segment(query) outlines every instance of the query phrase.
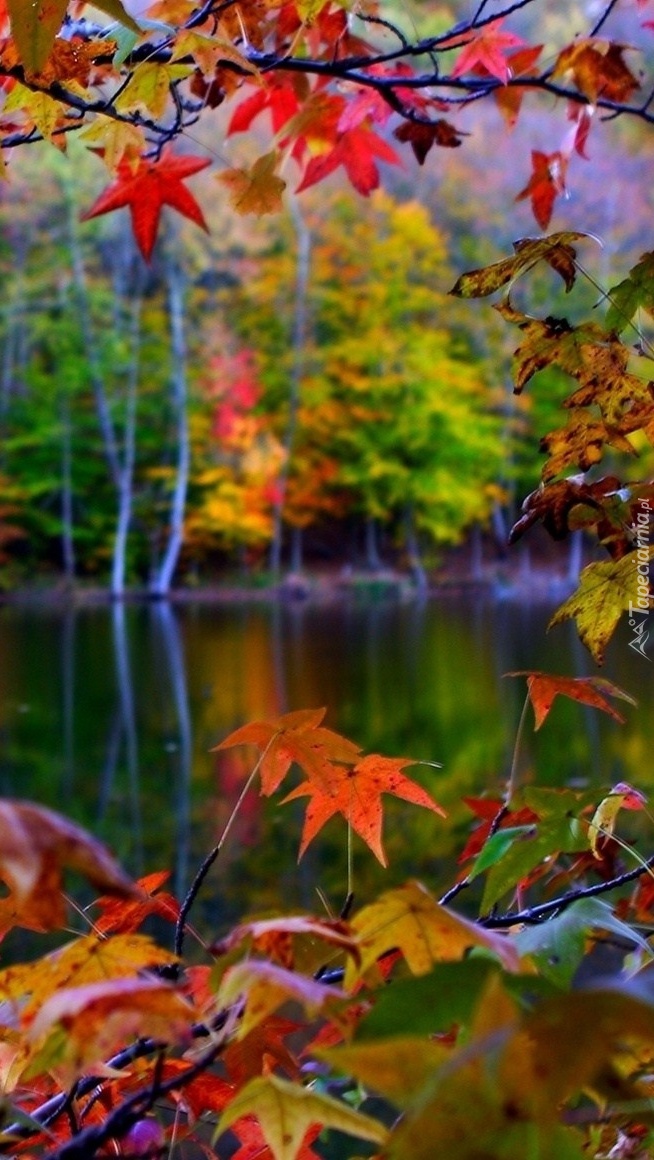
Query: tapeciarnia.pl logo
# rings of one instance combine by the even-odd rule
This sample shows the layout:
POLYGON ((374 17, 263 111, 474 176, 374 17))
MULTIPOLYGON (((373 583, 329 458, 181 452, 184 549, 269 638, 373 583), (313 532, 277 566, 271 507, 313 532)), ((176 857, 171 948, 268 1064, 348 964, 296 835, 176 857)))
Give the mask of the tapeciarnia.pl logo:
POLYGON ((637 574, 636 589, 636 603, 629 602, 629 626, 632 630, 633 635, 628 645, 649 661, 645 647, 649 637, 649 631, 647 627, 650 604, 649 564, 650 558, 649 530, 650 520, 650 504, 648 499, 643 499, 640 503, 635 522, 631 528, 636 546, 635 557, 635 565, 637 574))

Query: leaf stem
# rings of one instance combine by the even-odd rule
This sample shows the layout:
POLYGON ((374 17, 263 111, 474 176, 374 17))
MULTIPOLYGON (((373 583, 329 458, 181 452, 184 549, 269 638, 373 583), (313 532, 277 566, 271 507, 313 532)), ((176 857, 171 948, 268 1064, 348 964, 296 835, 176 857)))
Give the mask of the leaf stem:
POLYGON ((246 796, 259 770, 271 744, 278 734, 273 734, 262 751, 242 790, 217 843, 206 856, 200 865, 180 909, 175 929, 174 952, 179 958, 182 954, 186 927, 186 920, 204 880, 213 864, 217 858, 229 834, 246 796))

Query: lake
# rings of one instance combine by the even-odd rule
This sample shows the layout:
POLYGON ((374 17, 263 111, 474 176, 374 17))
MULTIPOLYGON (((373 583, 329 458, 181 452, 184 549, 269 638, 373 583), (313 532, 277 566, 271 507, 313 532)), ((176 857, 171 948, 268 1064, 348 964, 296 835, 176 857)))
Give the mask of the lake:
MULTIPOLYGON (((554 604, 523 604, 484 595, 419 601, 344 599, 327 603, 137 604, 69 607, 8 604, 0 607, 0 794, 32 799, 63 811, 106 840, 134 876, 170 866, 174 892, 184 893, 200 860, 217 840, 256 756, 253 750, 209 751, 238 725, 295 709, 328 706, 326 723, 370 751, 443 764, 409 770, 449 812, 447 822, 420 808, 388 798, 384 837, 391 867, 387 870, 354 838, 354 883, 359 901, 414 874, 438 890, 451 882, 453 860, 472 819, 461 797, 501 791, 507 775, 525 692, 525 679, 502 676, 511 670, 538 669, 575 676, 599 673, 569 624, 544 632, 554 604)), ((335 911, 342 905, 346 879, 346 825, 333 819, 296 866, 304 802, 284 805, 250 796, 203 891, 195 919, 217 934, 236 918, 282 905, 323 910, 318 890, 335 911)), ((542 730, 535 734, 530 710, 519 776, 545 784, 607 787, 625 779, 646 792, 654 788, 653 664, 629 648, 626 622, 611 645, 603 674, 639 699, 639 709, 616 702, 628 720, 621 726, 603 714, 559 698, 542 730)), ((623 824, 649 854, 654 838, 649 818, 631 814, 623 824)))

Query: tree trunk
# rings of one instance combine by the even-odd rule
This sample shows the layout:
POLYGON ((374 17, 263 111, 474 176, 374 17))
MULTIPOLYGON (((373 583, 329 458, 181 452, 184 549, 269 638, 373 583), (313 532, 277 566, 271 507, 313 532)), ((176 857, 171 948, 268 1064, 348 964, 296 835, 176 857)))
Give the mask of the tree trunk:
POLYGON ((308 310, 308 293, 311 247, 311 234, 301 214, 295 199, 291 198, 290 205, 297 241, 297 257, 293 336, 293 358, 290 377, 289 392, 288 422, 284 442, 285 459, 278 482, 278 495, 273 508, 273 532, 270 550, 270 569, 275 579, 280 575, 283 532, 283 516, 288 478, 295 438, 306 341, 308 310))
POLYGON ((112 558, 111 594, 115 599, 123 597, 125 589, 127 546, 132 516, 133 498, 133 483, 136 447, 136 427, 137 393, 139 370, 140 339, 141 296, 140 289, 132 303, 131 318, 131 343, 132 355, 128 373, 126 388, 126 408, 124 430, 122 463, 120 467, 118 482, 118 511, 112 558))
POLYGON ((169 593, 173 576, 183 543, 184 521, 190 464, 190 445, 187 408, 187 383, 185 321, 185 277, 179 264, 171 256, 166 263, 165 274, 167 283, 171 348, 172 397, 177 429, 177 459, 175 487, 171 504, 169 534, 162 560, 151 586, 151 595, 157 598, 163 598, 169 593))
POLYGON ((405 526, 405 535, 409 566, 413 580, 418 591, 422 594, 426 593, 428 586, 428 581, 421 555, 419 542, 417 536, 412 508, 409 508, 406 513, 405 526))
POLYGON ((62 440, 61 453, 62 475, 61 502, 62 536, 62 550, 64 573, 67 583, 72 584, 75 576, 74 529, 72 471, 72 430, 70 400, 64 393, 61 409, 62 440))
POLYGON ((294 527, 291 534, 290 555, 290 572, 297 573, 301 572, 303 565, 303 529, 298 527, 294 527))
POLYGON ((383 563, 379 553, 378 542, 378 529, 377 522, 373 516, 367 516, 365 523, 365 556, 366 568, 370 571, 380 571, 383 567, 383 563))

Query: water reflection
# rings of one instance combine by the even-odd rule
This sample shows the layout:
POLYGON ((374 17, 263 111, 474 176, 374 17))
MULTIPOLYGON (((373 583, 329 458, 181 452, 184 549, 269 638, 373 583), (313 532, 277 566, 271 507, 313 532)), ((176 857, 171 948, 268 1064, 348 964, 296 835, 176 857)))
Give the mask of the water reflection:
MULTIPOLYGON (((361 895, 416 873, 440 883, 470 817, 460 799, 502 785, 510 765, 515 731, 524 698, 524 680, 501 676, 510 670, 537 669, 579 675, 597 671, 570 627, 544 633, 550 610, 502 602, 447 600, 409 603, 347 601, 319 608, 308 604, 171 607, 165 603, 60 609, 6 606, 0 610, 0 792, 34 799, 66 811, 107 840, 135 875, 171 865, 175 892, 183 893, 198 861, 219 836, 254 759, 250 751, 208 752, 226 734, 243 722, 303 707, 329 706, 328 723, 369 750, 443 763, 442 771, 425 766, 411 771, 451 813, 448 826, 426 812, 389 799, 385 838, 392 868, 385 873, 362 847, 356 849, 355 872, 361 895)), ((271 806, 252 796, 212 876, 204 902, 209 922, 216 927, 247 910, 262 910, 276 904, 316 906, 316 885, 339 907, 345 878, 345 838, 339 821, 332 822, 298 868, 295 863, 303 805, 271 806)), ((548 784, 607 784, 624 779, 651 790, 653 666, 628 648, 626 635, 611 645, 605 674, 639 698, 641 710, 627 708, 624 728, 590 709, 560 700, 544 729, 527 737, 519 776, 548 784)), ((634 814, 633 826, 649 824, 634 814)))

